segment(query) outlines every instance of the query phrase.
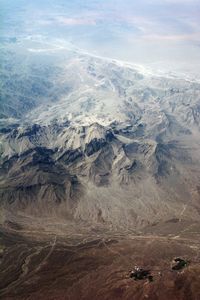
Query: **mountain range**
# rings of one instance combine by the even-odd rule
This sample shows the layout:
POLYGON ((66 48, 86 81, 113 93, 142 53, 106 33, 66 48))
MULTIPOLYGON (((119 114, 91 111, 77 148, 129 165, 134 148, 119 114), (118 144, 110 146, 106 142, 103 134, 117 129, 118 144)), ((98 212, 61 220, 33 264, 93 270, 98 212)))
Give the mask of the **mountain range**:
POLYGON ((0 133, 0 204, 6 211, 21 212, 31 215, 48 217, 55 216, 66 221, 83 222, 94 225, 102 224, 111 228, 140 229, 151 224, 177 219, 177 220, 198 221, 200 210, 200 188, 199 184, 200 174, 199 152, 200 106, 200 82, 194 80, 184 79, 172 74, 158 75, 144 68, 119 61, 106 59, 71 49, 60 50, 59 55, 55 51, 44 52, 40 49, 23 51, 20 47, 14 52, 12 48, 4 52, 0 74, 2 91, 0 108, 1 112, 0 133), (26 61, 26 67, 22 68, 23 61, 26 61))

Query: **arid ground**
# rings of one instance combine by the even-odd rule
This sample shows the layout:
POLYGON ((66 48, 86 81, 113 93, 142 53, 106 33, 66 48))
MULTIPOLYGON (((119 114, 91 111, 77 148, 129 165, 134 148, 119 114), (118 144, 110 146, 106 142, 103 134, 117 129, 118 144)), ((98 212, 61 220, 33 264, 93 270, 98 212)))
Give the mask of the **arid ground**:
POLYGON ((86 300, 95 299, 101 300, 128 299, 140 300, 144 299, 157 300, 200 300, 200 267, 199 246, 200 248, 199 224, 189 224, 176 220, 170 222, 152 226, 139 233, 130 232, 124 233, 107 231, 102 228, 82 228, 78 234, 74 225, 55 224, 54 227, 45 225, 45 230, 39 222, 37 226, 29 225, 28 229, 12 221, 8 222, 1 227, 0 240, 0 298, 6 300, 78 300, 82 299, 86 300), (136 266, 150 270, 154 280, 150 283, 147 279, 135 281, 130 276, 130 271, 136 266), (182 271, 172 271, 172 262, 175 257, 182 257, 190 263, 182 271), (175 234, 168 234, 173 230, 175 234))

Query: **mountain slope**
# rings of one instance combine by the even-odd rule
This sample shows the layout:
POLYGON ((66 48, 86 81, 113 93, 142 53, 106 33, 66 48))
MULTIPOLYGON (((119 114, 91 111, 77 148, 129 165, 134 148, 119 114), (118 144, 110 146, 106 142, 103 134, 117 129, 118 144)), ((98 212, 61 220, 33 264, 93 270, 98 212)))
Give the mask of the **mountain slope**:
MULTIPOLYGON (((88 223, 127 228, 139 228, 164 220, 184 218, 188 220, 198 220, 200 209, 199 181, 200 177, 199 158, 199 126, 200 122, 199 107, 200 83, 176 78, 154 76, 135 69, 129 65, 68 51, 65 55, 65 65, 55 53, 48 56, 55 58, 51 76, 46 76, 48 61, 44 61, 40 68, 32 57, 29 66, 30 70, 34 69, 36 73, 50 84, 44 95, 38 89, 38 98, 32 89, 26 90, 20 84, 18 94, 28 94, 35 99, 33 107, 28 107, 23 111, 20 106, 8 101, 10 107, 15 106, 17 113, 7 110, 4 100, 2 104, 4 116, 1 123, 0 138, 0 204, 7 210, 25 212, 29 214, 61 217, 67 220, 83 221, 88 223), (12 121, 11 117, 19 118, 12 121)), ((32 77, 29 82, 44 83, 32 77)), ((9 84, 5 76, 4 84, 9 84)), ((37 53, 41 60, 43 56, 37 53)))

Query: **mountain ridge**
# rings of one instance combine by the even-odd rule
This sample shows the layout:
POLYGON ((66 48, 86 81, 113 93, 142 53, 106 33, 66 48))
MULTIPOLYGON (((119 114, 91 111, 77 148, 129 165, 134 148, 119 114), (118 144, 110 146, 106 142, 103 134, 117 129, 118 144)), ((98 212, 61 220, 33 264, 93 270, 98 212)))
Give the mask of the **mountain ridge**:
MULTIPOLYGON (((51 87, 38 104, 27 111, 18 123, 1 122, 0 139, 0 184, 1 206, 12 211, 23 211, 30 214, 62 217, 64 214, 67 220, 82 221, 97 224, 101 223, 108 226, 140 228, 163 220, 178 219, 183 208, 186 220, 199 220, 199 202, 198 183, 200 178, 199 167, 198 143, 200 119, 199 101, 200 93, 200 83, 180 79, 155 76, 151 74, 143 74, 127 66, 126 68, 116 63, 78 53, 69 52, 65 54, 65 65, 61 65, 58 56, 51 67, 55 69, 51 75, 45 65, 50 63, 47 57, 40 66, 32 59, 28 67, 43 76, 47 72, 46 80, 51 87), (61 85, 62 94, 55 95, 61 85), (49 102, 49 90, 53 93, 49 102)), ((27 95, 23 87, 26 81, 19 88, 27 95)), ((32 79, 28 78, 32 93, 32 79)), ((41 59, 44 55, 36 53, 41 59)), ((55 58, 56 53, 49 55, 55 58)), ((7 117, 13 117, 12 113, 7 117)))

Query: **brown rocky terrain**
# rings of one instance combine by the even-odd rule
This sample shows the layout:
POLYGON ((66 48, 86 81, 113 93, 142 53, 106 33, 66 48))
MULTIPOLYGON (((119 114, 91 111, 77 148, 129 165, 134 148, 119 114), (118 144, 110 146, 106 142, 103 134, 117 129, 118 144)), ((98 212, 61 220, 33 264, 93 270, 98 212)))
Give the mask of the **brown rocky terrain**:
POLYGON ((75 224, 48 223, 44 225, 44 220, 37 220, 38 224, 25 218, 24 223, 19 226, 13 220, 1 227, 0 242, 1 251, 0 264, 0 295, 1 299, 25 300, 29 299, 62 300, 68 299, 75 300, 82 299, 86 300, 93 299, 134 299, 141 300, 145 299, 158 300, 168 299, 179 300, 197 300, 200 296, 199 284, 200 280, 199 254, 200 242, 199 224, 188 224, 184 222, 177 223, 173 220, 167 223, 152 226, 145 228, 145 232, 135 233, 130 231, 126 233, 112 232, 101 227, 95 229, 86 227, 82 224, 78 233, 75 224), (150 271, 154 279, 151 283, 148 279, 136 280, 130 278, 130 273, 136 265, 150 271), (172 262, 175 257, 180 257, 189 262, 187 266, 179 271, 172 271, 172 262), (159 233, 151 234, 152 227, 155 233, 159 228, 159 233), (176 228, 176 236, 170 233, 176 228))

